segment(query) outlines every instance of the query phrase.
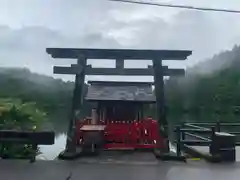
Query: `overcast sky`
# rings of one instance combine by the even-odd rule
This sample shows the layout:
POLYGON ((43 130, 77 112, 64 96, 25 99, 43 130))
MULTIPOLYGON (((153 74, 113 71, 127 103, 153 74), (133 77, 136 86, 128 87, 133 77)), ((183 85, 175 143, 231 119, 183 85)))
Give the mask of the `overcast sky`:
MULTIPOLYGON (((193 50, 193 54, 184 64, 173 62, 164 62, 172 68, 191 66, 202 60, 203 60, 222 50, 229 49, 235 44, 239 44, 240 40, 240 14, 234 14, 210 12, 204 12, 164 8, 142 5, 135 5, 122 3, 112 2, 105 0, 0 0, 0 66, 25 66, 36 72, 52 75, 52 68, 53 64, 68 64, 75 61, 52 60, 45 52, 46 47, 116 48, 167 49, 186 49, 193 50)), ((153 2, 166 2, 207 7, 221 8, 240 9, 240 0, 174 0, 170 1, 158 0, 150 0, 153 2)), ((99 65, 109 65, 106 60, 99 65)), ((127 64, 136 66, 136 62, 127 64)), ((147 64, 138 63, 140 67, 147 64)))

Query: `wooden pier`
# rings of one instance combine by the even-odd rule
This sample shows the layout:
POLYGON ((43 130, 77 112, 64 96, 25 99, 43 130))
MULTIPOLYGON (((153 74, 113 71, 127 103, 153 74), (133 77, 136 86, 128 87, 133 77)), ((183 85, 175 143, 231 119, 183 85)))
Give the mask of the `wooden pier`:
POLYGON ((182 123, 182 126, 178 125, 174 130, 176 134, 175 139, 177 156, 180 156, 184 152, 194 157, 199 157, 204 159, 210 162, 232 162, 236 161, 236 157, 237 155, 236 150, 236 146, 240 146, 239 137, 240 133, 235 131, 227 130, 226 127, 239 127, 240 125, 239 123, 219 123, 221 122, 213 123, 208 122, 202 123, 191 123, 182 123), (225 129, 224 132, 220 130, 225 129))

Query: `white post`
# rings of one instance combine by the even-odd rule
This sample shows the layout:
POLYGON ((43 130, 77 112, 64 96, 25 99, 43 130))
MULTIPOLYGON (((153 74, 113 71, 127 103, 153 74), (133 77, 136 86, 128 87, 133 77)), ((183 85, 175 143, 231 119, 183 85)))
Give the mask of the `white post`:
POLYGON ((96 109, 92 109, 92 117, 91 124, 95 125, 96 123, 97 125, 97 120, 98 116, 97 118, 97 113, 96 109))
POLYGON ((106 108, 103 108, 102 120, 105 122, 106 118, 106 108))

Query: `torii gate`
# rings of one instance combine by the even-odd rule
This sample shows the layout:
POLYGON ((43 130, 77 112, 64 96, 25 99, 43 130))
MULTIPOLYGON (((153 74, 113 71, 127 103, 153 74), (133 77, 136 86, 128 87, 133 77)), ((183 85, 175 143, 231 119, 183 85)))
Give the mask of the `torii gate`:
POLYGON ((154 76, 155 93, 156 97, 157 113, 157 119, 159 123, 159 130, 161 135, 167 139, 168 139, 168 126, 166 116, 166 112, 164 94, 164 76, 168 76, 185 75, 185 69, 170 69, 166 66, 162 66, 162 60, 186 60, 188 56, 192 55, 192 51, 178 50, 143 50, 121 49, 83 49, 61 48, 47 48, 46 50, 53 58, 57 58, 78 59, 77 64, 72 64, 71 66, 67 67, 54 66, 54 74, 70 74, 75 75, 75 85, 72 102, 72 107, 71 116, 69 122, 69 126, 67 134, 67 140, 65 152, 68 153, 74 153, 76 150, 74 139, 75 125, 75 112, 81 109, 82 101, 83 100, 82 91, 84 85, 85 75, 110 75, 133 76, 154 76), (87 59, 116 59, 116 68, 92 68, 92 66, 87 64, 87 59), (143 68, 135 69, 124 68, 124 60, 153 60, 153 66, 148 66, 148 68, 143 68))

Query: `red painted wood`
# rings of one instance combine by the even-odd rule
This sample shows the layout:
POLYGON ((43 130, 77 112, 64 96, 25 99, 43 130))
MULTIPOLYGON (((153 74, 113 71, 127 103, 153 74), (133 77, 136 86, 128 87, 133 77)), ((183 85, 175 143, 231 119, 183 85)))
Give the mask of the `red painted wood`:
MULTIPOLYGON (((142 148, 140 149, 159 148, 164 148, 164 140, 159 134, 157 121, 150 118, 148 119, 137 121, 114 121, 108 120, 99 122, 99 124, 104 125, 105 125, 104 134, 105 139, 106 143, 104 146, 104 149, 135 149, 142 148)), ((78 121, 76 124, 76 143, 81 146, 81 140, 83 137, 83 133, 80 128, 84 125, 91 125, 90 121, 91 120, 87 119, 83 121, 78 121)))

